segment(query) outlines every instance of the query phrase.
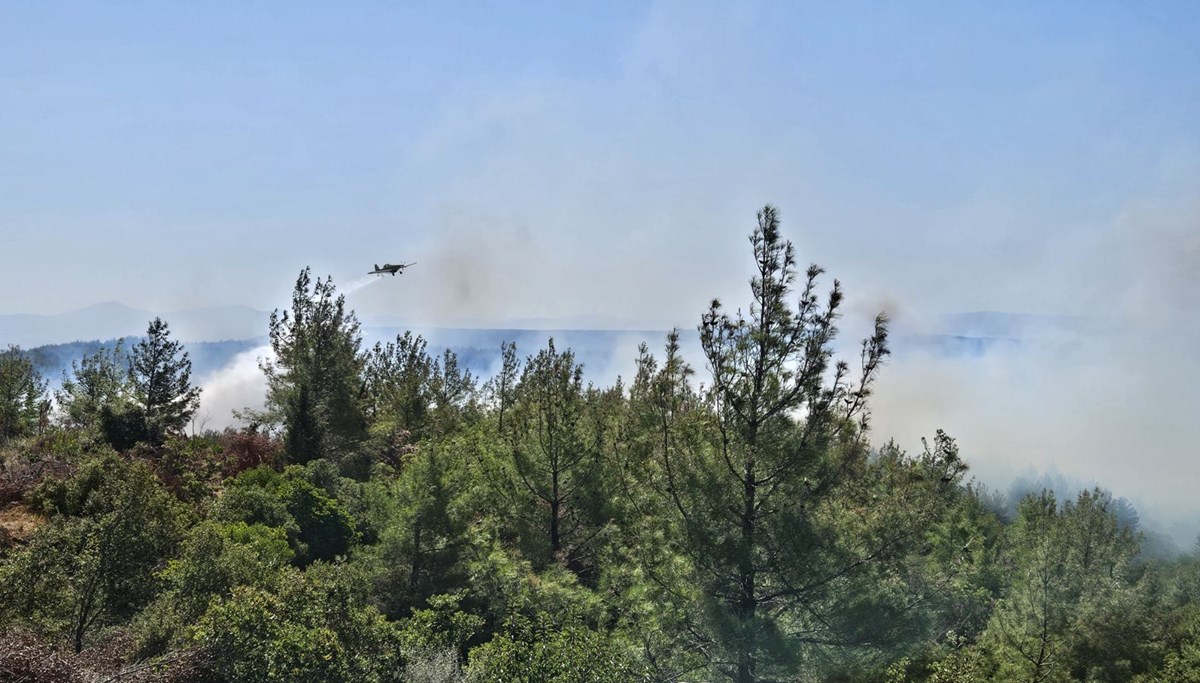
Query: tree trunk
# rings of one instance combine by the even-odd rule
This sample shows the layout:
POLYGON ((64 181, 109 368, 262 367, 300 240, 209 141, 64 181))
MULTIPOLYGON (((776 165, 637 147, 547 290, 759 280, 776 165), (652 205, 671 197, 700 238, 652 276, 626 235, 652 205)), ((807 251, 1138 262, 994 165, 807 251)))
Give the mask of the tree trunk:
POLYGON ((755 592, 756 580, 754 561, 755 533, 755 500, 756 496, 755 461, 751 447, 751 454, 746 461, 743 482, 743 499, 744 507, 742 515, 741 538, 741 552, 739 572, 740 594, 736 610, 742 632, 739 639, 738 671, 736 679, 737 683, 753 683, 756 679, 755 668, 753 623, 756 617, 757 603, 755 592))
POLYGON ((414 529, 413 552, 410 567, 410 590, 417 591, 419 584, 419 578, 422 568, 422 560, 421 537, 422 525, 418 515, 414 521, 414 529))
POLYGON ((560 514, 561 502, 559 494, 559 472, 555 468, 552 472, 550 511, 550 536, 552 555, 556 559, 561 549, 560 526, 560 514))

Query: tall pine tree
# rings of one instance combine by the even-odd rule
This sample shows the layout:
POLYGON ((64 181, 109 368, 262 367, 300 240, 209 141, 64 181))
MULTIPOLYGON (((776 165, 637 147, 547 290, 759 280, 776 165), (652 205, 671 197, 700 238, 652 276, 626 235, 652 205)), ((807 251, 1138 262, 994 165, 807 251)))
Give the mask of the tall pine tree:
POLYGON ((842 292, 836 281, 825 299, 816 293, 821 269, 811 265, 798 287, 793 246, 781 236, 777 211, 769 206, 762 210, 750 239, 755 265, 749 313, 728 314, 717 300, 703 316, 698 335, 712 377, 705 398, 710 422, 697 433, 693 419, 680 422, 680 411, 689 405, 686 370, 673 339, 665 366, 638 388, 644 412, 658 428, 654 480, 670 503, 663 508, 674 515, 675 549, 689 564, 702 604, 692 627, 695 650, 702 652, 714 669, 738 683, 750 683, 795 671, 808 644, 861 645, 877 643, 884 634, 862 628, 871 609, 899 609, 892 605, 868 604, 864 581, 886 582, 887 566, 900 560, 941 503, 939 496, 961 473, 955 456, 949 453, 909 460, 900 456, 871 464, 863 434, 867 421, 866 403, 872 382, 888 351, 886 318, 878 316, 873 334, 863 341, 858 375, 832 357, 842 292))
POLYGON ((523 536, 528 554, 542 566, 555 560, 578 572, 586 569, 604 521, 600 510, 602 474, 597 426, 589 410, 590 391, 585 391, 581 368, 571 351, 559 352, 551 339, 547 347, 528 359, 515 392, 507 441, 511 451, 515 490, 519 500, 517 509, 528 530, 523 536))
POLYGON ((275 358, 261 364, 268 381, 267 409, 261 418, 282 427, 285 456, 288 462, 301 464, 324 456, 338 461, 347 473, 364 476, 367 469, 358 447, 365 435, 363 371, 365 358, 361 350, 360 325, 353 311, 346 308, 344 295, 338 295, 331 278, 312 280, 310 269, 306 268, 299 275, 293 293, 291 310, 271 312, 268 334, 275 358))
POLYGON ((171 338, 168 324, 157 316, 148 326, 146 337, 133 346, 130 358, 129 373, 132 397, 143 421, 145 439, 151 443, 161 443, 167 434, 183 429, 198 408, 200 389, 190 385, 191 361, 182 344, 171 338))

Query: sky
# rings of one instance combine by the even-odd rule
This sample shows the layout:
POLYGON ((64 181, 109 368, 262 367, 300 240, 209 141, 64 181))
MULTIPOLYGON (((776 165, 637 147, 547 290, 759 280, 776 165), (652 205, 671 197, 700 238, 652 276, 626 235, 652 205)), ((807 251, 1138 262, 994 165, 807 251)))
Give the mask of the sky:
POLYGON ((767 202, 778 205, 802 259, 820 262, 856 296, 931 310, 1087 311, 1105 298, 1068 277, 1122 257, 1115 221, 1137 207, 1195 203, 1200 170, 1200 16, 1193 3, 690 3, 370 3, 2 2, 0 8, 0 261, 0 312, 56 313, 111 299, 152 311, 236 304, 269 309, 281 303, 302 266, 346 283, 380 261, 419 261, 404 284, 371 289, 358 304, 362 312, 443 324, 549 319, 621 326, 691 325, 712 295, 740 296, 754 211, 767 202))
POLYGON ((234 304, 268 310, 283 305, 300 268, 355 284, 374 263, 418 261, 408 274, 355 290, 351 303, 364 318, 446 326, 693 328, 712 297, 743 306, 755 210, 776 204, 802 262, 820 262, 847 290, 846 334, 856 336, 877 310, 887 310, 899 328, 920 332, 947 312, 1002 311, 1101 318, 1120 331, 1095 341, 1050 344, 1045 353, 958 360, 913 357, 894 361, 877 395, 877 429, 912 444, 939 425, 958 435, 986 472, 1046 466, 1133 483, 1143 497, 1184 501, 1200 430, 1190 424, 1200 397, 1200 324, 1200 12, 1194 2, 412 2, 0 2, 0 313, 58 313, 109 300, 156 312, 234 304))

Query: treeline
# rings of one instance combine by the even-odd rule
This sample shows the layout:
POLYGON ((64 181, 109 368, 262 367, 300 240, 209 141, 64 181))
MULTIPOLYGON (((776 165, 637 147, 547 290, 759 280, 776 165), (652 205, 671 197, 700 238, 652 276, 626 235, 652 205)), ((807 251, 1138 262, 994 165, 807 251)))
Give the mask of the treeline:
MULTIPOLYGON (((119 344, 123 348, 129 348, 138 342, 139 338, 128 337, 104 341, 96 340, 51 344, 21 349, 21 353, 31 361, 33 366, 43 377, 57 379, 65 374, 68 379, 74 374, 72 364, 87 356, 93 356, 102 349, 111 349, 119 344)), ((254 339, 215 341, 185 342, 182 347, 188 352, 193 376, 203 378, 227 366, 237 354, 255 349, 265 343, 265 337, 254 339)))
POLYGON ((799 271, 774 209, 766 207, 750 237, 754 267, 749 303, 731 311, 715 300, 698 324, 705 369, 689 367, 672 332, 658 353, 642 346, 633 378, 604 388, 587 383, 573 353, 553 343, 523 357, 507 343, 495 377, 476 378, 450 350, 436 355, 414 334, 364 349, 357 319, 330 281, 301 272, 289 307, 270 316, 266 407, 244 412, 245 429, 186 436, 183 429, 197 403, 187 355, 159 320, 133 349, 103 349, 78 363, 51 405, 36 371, 15 349, 0 356, 3 532, 0 542, 0 679, 31 681, 834 681, 1200 681, 1200 564, 1192 556, 1161 564, 1141 560, 1137 528, 1104 491, 1084 491, 1063 504, 1049 491, 1027 496, 1010 516, 969 481, 955 441, 939 431, 919 454, 867 441, 871 387, 888 354, 887 320, 881 315, 853 363, 833 357, 842 288, 821 289, 819 267, 799 271))

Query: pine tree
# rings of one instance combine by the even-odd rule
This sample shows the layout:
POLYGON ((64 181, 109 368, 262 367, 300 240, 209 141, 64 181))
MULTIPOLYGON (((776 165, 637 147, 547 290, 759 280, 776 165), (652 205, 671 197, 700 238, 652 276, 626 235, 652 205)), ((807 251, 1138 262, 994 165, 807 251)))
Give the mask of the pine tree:
POLYGON ((469 370, 459 367, 457 355, 451 349, 445 349, 441 358, 433 361, 430 389, 434 406, 434 420, 437 433, 444 436, 451 434, 458 430, 461 422, 469 415, 476 404, 476 379, 469 370))
POLYGON ((145 438, 152 443, 161 443, 167 434, 182 430, 198 408, 200 388, 190 386, 191 361, 182 344, 171 338, 168 324, 157 316, 148 326, 146 337, 133 346, 130 358, 129 374, 133 399, 140 411, 145 427, 145 438))
POLYGON ((301 464, 324 456, 338 461, 346 471, 362 476, 366 473, 366 465, 358 460, 358 446, 366 433, 364 389, 362 378, 365 359, 361 349, 360 325, 354 313, 346 308, 344 295, 337 295, 331 278, 312 280, 310 269, 306 268, 299 275, 293 293, 291 310, 271 312, 269 326, 269 338, 275 358, 261 364, 268 381, 267 409, 264 414, 255 416, 265 422, 280 425, 283 431, 284 454, 288 462, 301 464))
POLYGON ((489 383, 492 390, 497 418, 497 432, 503 434, 505 430, 505 416, 513 401, 513 396, 520 369, 520 362, 517 356, 516 346, 514 342, 502 342, 500 347, 501 351, 501 369, 489 383))
POLYGON ((834 362, 832 348, 843 294, 836 280, 824 302, 816 292, 821 269, 811 265, 802 281, 797 303, 791 303, 796 280, 794 247, 781 237, 777 211, 769 206, 762 210, 750 239, 756 267, 748 316, 727 314, 716 300, 702 317, 699 340, 712 377, 705 396, 709 425, 680 430, 679 411, 689 405, 686 372, 673 339, 666 366, 640 390, 660 429, 655 480, 670 503, 664 508, 676 517, 676 551, 689 562, 704 605, 694 625, 696 650, 704 652, 713 668, 738 683, 748 683, 796 669, 807 644, 871 644, 884 637, 864 615, 875 609, 865 583, 884 580, 887 564, 899 560, 942 503, 939 496, 962 473, 955 452, 939 453, 912 460, 899 456, 871 464, 864 436, 870 387, 888 351, 886 318, 878 316, 873 334, 862 343, 860 372, 854 379, 846 362, 834 362))
POLYGON ((556 560, 579 572, 601 528, 596 513, 597 490, 600 486, 600 457, 595 426, 588 413, 588 397, 583 386, 582 371, 571 351, 559 352, 551 339, 547 347, 528 359, 516 389, 508 440, 517 490, 522 499, 520 510, 528 526, 536 531, 527 535, 531 557, 539 557, 542 565, 556 560))
POLYGON ((1131 565, 1138 552, 1138 537, 1120 522, 1112 508, 1111 496, 1099 490, 1080 492, 1076 499, 1059 506, 1053 491, 1044 490, 1038 494, 1030 494, 1019 503, 1017 520, 1008 529, 1004 561, 1010 582, 1004 598, 997 603, 982 641, 990 647, 998 668, 997 676, 1009 680, 1049 681, 1060 680, 1121 680, 1129 676, 1121 672, 1146 655, 1137 651, 1152 637, 1132 618, 1137 602, 1131 565))
POLYGON ((64 371, 61 387, 54 394, 64 422, 69 426, 83 428, 101 428, 104 410, 123 412, 131 400, 130 359, 124 348, 124 340, 118 340, 112 349, 103 347, 91 354, 86 355, 79 361, 73 361, 70 374, 64 371))
POLYGON ((49 410, 49 403, 46 399, 46 383, 31 361, 22 354, 19 348, 11 345, 8 350, 0 352, 0 443, 16 437, 27 436, 36 433, 49 410))
POLYGON ((385 441, 385 450, 391 452, 396 444, 414 443, 426 437, 433 401, 434 361, 427 352, 427 341, 421 336, 406 332, 397 336, 394 342, 378 343, 367 353, 364 366, 366 405, 366 413, 371 423, 371 432, 385 441))

